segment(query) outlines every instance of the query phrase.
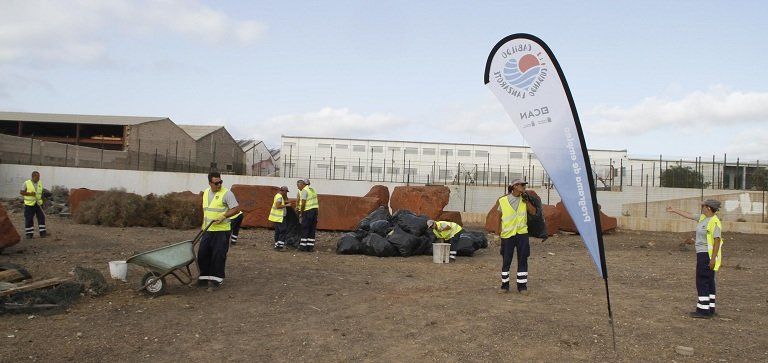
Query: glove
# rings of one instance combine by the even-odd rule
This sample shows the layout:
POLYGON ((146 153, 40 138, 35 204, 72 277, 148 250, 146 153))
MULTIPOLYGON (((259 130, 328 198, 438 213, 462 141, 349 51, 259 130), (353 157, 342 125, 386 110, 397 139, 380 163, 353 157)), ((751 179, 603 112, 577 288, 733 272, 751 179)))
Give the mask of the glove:
POLYGON ((529 201, 529 198, 526 192, 523 192, 521 195, 521 197, 522 201, 527 202, 529 201))

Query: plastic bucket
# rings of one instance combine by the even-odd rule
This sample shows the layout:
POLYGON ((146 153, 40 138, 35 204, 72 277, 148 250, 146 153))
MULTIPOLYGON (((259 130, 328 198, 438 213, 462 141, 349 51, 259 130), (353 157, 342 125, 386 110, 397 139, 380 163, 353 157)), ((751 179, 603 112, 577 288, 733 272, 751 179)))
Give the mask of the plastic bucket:
POLYGON ((120 281, 126 282, 128 267, 126 261, 109 261, 109 266, 110 274, 113 279, 122 280, 120 281))
POLYGON ((450 243, 433 243, 432 248, 433 246, 433 263, 449 263, 450 253, 450 243))

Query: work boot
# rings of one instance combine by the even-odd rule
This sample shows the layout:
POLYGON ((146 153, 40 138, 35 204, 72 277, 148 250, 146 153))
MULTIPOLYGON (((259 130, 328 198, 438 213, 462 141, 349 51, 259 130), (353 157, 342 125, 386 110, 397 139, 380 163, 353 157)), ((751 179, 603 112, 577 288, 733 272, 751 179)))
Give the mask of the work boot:
POLYGON ((712 316, 707 314, 700 313, 696 311, 692 312, 690 312, 689 315, 690 317, 700 319, 711 319, 712 316))
POLYGON ((42 232, 41 234, 40 232, 40 238, 45 238, 47 237, 47 233, 46 232, 42 232))
POLYGON ((507 283, 502 283, 500 289, 496 292, 500 294, 509 293, 510 289, 509 284, 507 283))
POLYGON ((33 235, 29 234, 27 234, 26 236, 25 234, 25 239, 32 239, 34 238, 33 235))
POLYGON ((522 295, 528 295, 529 293, 527 287, 521 287, 523 288, 518 288, 518 293, 520 293, 522 295))
POLYGON ((207 290, 208 291, 215 291, 219 289, 220 289, 222 282, 215 281, 211 281, 211 282, 207 290))
POLYGON ((203 288, 204 287, 208 287, 208 280, 202 280, 198 279, 194 285, 195 285, 195 287, 203 288))

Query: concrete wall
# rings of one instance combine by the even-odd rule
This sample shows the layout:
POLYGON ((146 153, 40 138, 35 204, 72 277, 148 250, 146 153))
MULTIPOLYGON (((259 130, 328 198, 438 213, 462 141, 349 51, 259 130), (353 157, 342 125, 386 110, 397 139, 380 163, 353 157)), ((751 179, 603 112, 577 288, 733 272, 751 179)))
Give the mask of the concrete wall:
MULTIPOLYGON (((0 198, 15 198, 23 181, 28 179, 33 170, 39 170, 45 186, 61 185, 70 188, 84 188, 104 190, 121 187, 130 192, 145 195, 150 193, 161 194, 186 190, 198 192, 208 187, 205 173, 187 173, 100 169, 0 164, 0 198)), ((625 187, 623 192, 598 191, 598 199, 605 214, 619 218, 623 211, 632 218, 620 219, 620 227, 630 229, 641 228, 674 228, 654 222, 649 219, 675 220, 663 210, 672 200, 676 200, 677 206, 689 209, 685 203, 697 204, 702 190, 661 188, 649 188, 649 215, 655 217, 636 219, 642 216, 638 208, 645 206, 645 188, 635 187, 625 187)), ((449 186, 451 197, 445 210, 464 212, 465 217, 476 223, 484 222, 484 216, 503 193, 503 187, 467 187, 466 193, 463 186, 449 186)), ((736 222, 740 218, 757 222, 756 202, 760 202, 761 193, 750 193, 749 212, 742 193, 719 190, 705 190, 705 197, 715 197, 724 200, 724 222, 734 222, 740 229, 745 224, 736 222), (737 200, 739 209, 734 207, 737 200)), ((361 196, 367 193, 373 185, 385 185, 392 191, 394 187, 404 185, 400 183, 372 183, 365 181, 318 180, 312 180, 312 185, 319 193, 355 196, 361 196)), ((234 175, 223 175, 225 185, 242 184, 281 186, 286 185, 294 196, 296 178, 267 177, 234 175)), ((551 189, 547 197, 547 189, 533 188, 541 197, 544 203, 553 205, 561 200, 556 190, 551 189)), ((684 224, 678 229, 691 230, 687 220, 682 219, 678 222, 684 224)))

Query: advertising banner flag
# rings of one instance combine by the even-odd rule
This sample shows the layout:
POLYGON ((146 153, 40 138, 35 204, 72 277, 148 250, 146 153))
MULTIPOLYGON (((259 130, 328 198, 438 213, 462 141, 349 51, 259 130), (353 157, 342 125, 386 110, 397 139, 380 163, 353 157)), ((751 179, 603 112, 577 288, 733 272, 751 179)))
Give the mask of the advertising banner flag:
POLYGON ((560 67, 550 49, 540 39, 528 34, 516 34, 507 37, 497 43, 489 55, 485 70, 485 83, 499 100, 550 177, 587 248, 601 277, 607 277, 598 209, 589 157, 574 101, 560 67))
POLYGON ((615 336, 607 277, 607 270, 593 174, 583 133, 573 98, 561 68, 549 47, 537 37, 529 34, 515 34, 504 38, 494 46, 487 59, 484 76, 484 82, 502 104, 506 111, 521 133, 550 177, 592 258, 597 269, 605 284, 609 320, 612 330, 614 351, 616 349, 615 336))

